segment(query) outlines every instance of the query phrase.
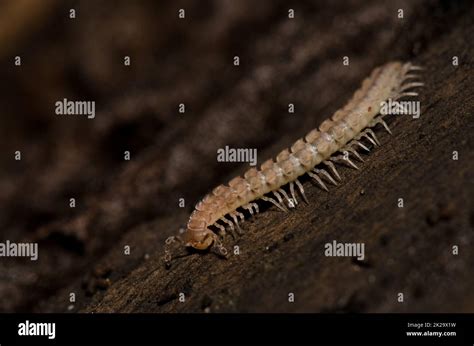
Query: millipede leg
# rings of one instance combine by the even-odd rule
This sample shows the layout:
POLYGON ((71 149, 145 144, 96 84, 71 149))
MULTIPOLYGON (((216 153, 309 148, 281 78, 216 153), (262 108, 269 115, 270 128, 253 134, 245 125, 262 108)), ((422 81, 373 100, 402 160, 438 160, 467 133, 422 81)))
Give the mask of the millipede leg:
POLYGON ((411 83, 404 84, 400 89, 402 92, 412 88, 419 87, 421 87, 425 85, 424 83, 420 82, 409 82, 411 83))
POLYGON ((410 68, 409 66, 408 71, 421 70, 425 70, 425 68, 421 66, 415 65, 411 65, 410 63, 410 68))
POLYGON ((402 83, 406 82, 408 80, 413 80, 411 81, 419 79, 421 80, 422 77, 420 75, 414 74, 406 74, 403 78, 402 83))
POLYGON ((289 210, 287 209, 281 196, 277 191, 273 191, 274 196, 278 199, 279 203, 282 205, 286 212, 287 211, 289 210))
POLYGON ((306 173, 318 182, 321 187, 326 191, 329 191, 325 184, 324 183, 318 175, 310 171, 306 173))
POLYGON ((420 95, 416 92, 404 92, 400 93, 397 99, 402 97, 409 96, 418 96, 420 95))
POLYGON ((249 211, 252 216, 254 215, 253 206, 253 205, 249 203, 249 204, 243 206, 242 208, 243 208, 249 211))
POLYGON ((295 205, 299 204, 298 203, 298 202, 295 195, 294 182, 290 182, 290 192, 295 205))
POLYGON ((403 67, 402 72, 404 74, 408 73, 412 71, 421 71, 426 69, 422 67, 417 65, 414 65, 410 63, 405 63, 403 67))
POLYGON ((257 203, 251 203, 255 209, 255 211, 258 215, 259 211, 259 208, 257 203))
POLYGON ((289 208, 293 208, 295 205, 296 204, 292 203, 288 195, 285 190, 281 189, 279 189, 278 192, 280 192, 287 201, 288 202, 288 206, 289 208))
POLYGON ((338 185, 337 183, 329 173, 324 169, 314 169, 313 171, 321 177, 321 175, 323 176, 330 182, 334 185, 336 186, 338 185))
POLYGON ((392 133, 390 129, 386 123, 381 116, 380 117, 374 118, 370 124, 368 125, 371 127, 373 127, 377 125, 378 124, 382 124, 389 134, 392 135, 392 133))
POLYGON ((343 149, 348 152, 353 154, 360 162, 364 162, 363 158, 360 155, 356 150, 350 147, 347 147, 343 149))
POLYGON ((356 145, 368 152, 370 152, 370 149, 358 140, 353 140, 350 144, 349 142, 349 146, 356 145))
POLYGON ((306 196, 304 190, 303 186, 297 178, 295 181, 295 182, 298 187, 301 194, 306 203, 309 204, 309 201, 308 201, 306 196))
POLYGON ((363 132, 370 134, 377 144, 378 145, 380 146, 381 145, 374 132, 369 128, 367 129, 363 132))
POLYGON ((364 162, 364 159, 361 157, 356 148, 354 148, 354 144, 355 146, 356 144, 363 148, 364 148, 368 151, 369 151, 367 147, 366 147, 362 144, 356 140, 353 140, 345 146, 342 150, 345 150, 353 154, 360 162, 364 162))
POLYGON ((378 146, 376 142, 364 131, 365 132, 360 133, 357 137, 357 139, 360 139, 365 138, 370 142, 376 147, 378 146))
POLYGON ((339 174, 336 169, 336 168, 332 161, 326 160, 322 162, 329 167, 334 174, 338 179, 340 181, 342 180, 339 174))
POLYGON ((262 196, 261 199, 265 201, 270 202, 276 206, 280 209, 285 212, 289 212, 288 211, 284 206, 282 207, 278 202, 271 198, 266 196, 262 196))
POLYGON ((347 149, 352 153, 362 162, 364 162, 364 160, 357 151, 358 150, 356 150, 352 148, 347 149))
POLYGON ((219 236, 223 239, 225 239, 226 231, 224 226, 216 222, 212 225, 215 227, 219 229, 219 236))
POLYGON ((230 214, 229 214, 233 220, 234 223, 236 228, 237 232, 239 235, 243 233, 243 232, 238 222, 237 216, 235 212, 234 212, 230 214))
POLYGON ((235 232, 235 228, 233 223, 231 221, 224 217, 221 217, 220 220, 227 224, 229 227, 229 232, 233 238, 234 240, 236 237, 235 232))
POLYGON ((349 155, 337 155, 339 156, 331 157, 330 160, 337 163, 340 162, 346 163, 353 168, 360 170, 360 168, 353 163, 348 156, 349 155))

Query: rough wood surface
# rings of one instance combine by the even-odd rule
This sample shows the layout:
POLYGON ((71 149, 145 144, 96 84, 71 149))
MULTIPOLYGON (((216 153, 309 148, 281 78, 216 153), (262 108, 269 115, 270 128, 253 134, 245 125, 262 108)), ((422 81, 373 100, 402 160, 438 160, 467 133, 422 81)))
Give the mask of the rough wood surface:
POLYGON ((40 261, 0 259, 0 311, 111 312, 404 312, 474 312, 474 230, 474 159, 473 144, 474 80, 473 65, 474 9, 468 1, 357 1, 305 3, 234 1, 146 3, 118 2, 115 11, 107 11, 103 3, 78 2, 79 19, 72 23, 65 17, 69 4, 55 4, 48 17, 34 20, 43 26, 18 42, 15 50, 1 51, 2 80, 0 97, 2 154, 0 235, 2 239, 39 241, 40 261), (271 157, 342 107, 372 68, 396 58, 425 66, 420 119, 399 115, 388 120, 394 136, 377 131, 382 146, 365 157, 361 172, 341 167, 342 184, 326 193, 307 180, 303 183, 310 203, 285 214, 268 205, 260 214, 242 224, 246 234, 226 246, 239 245, 241 254, 223 261, 212 254, 197 253, 178 259, 168 271, 162 261, 164 240, 185 224, 195 202, 215 186, 245 171, 245 165, 216 162, 216 150, 225 146, 258 148, 259 163, 271 157), (57 119, 52 104, 63 98, 96 100, 98 109, 96 119, 57 119), (365 261, 323 256, 325 242, 365 242, 365 261), (24 56, 21 71, 11 66, 12 55, 24 56), (24 159, 19 163, 12 160, 14 150, 22 150, 24 159), (133 57, 130 69, 122 66, 124 54, 133 57), (177 19, 178 8, 187 8, 185 22, 177 19), (131 150, 132 161, 123 161, 123 150, 131 150), (186 113, 180 116, 176 105, 186 103, 186 113), (286 18, 289 7, 295 8, 295 20, 286 18), (232 66, 233 55, 240 55, 241 66, 232 66), (77 198, 78 206, 72 210, 68 204, 71 197, 77 198), (342 67, 342 56, 350 56, 350 66, 342 67), (286 112, 289 103, 295 103, 295 115, 286 112), (186 209, 177 207, 181 196, 186 199, 186 209), (399 291, 405 294, 405 303, 396 302, 399 291), (452 245, 459 245, 459 256, 452 256, 452 245), (397 198, 404 198, 405 208, 397 208, 397 198), (404 20, 397 19, 398 8, 404 9, 404 20), (77 295, 74 305, 68 301, 71 291, 77 295), (453 55, 459 57, 459 67, 451 64, 453 55), (131 247, 131 255, 123 255, 125 244, 131 247), (295 303, 288 303, 288 293, 295 294, 295 303), (459 151, 459 161, 452 160, 453 151, 459 151), (179 302, 179 293, 185 293, 186 302, 179 302))

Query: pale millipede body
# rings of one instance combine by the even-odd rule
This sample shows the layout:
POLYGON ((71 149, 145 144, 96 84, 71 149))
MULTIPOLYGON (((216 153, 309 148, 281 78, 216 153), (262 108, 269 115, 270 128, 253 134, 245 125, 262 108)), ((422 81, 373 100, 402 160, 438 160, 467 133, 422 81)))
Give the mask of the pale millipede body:
POLYGON ((183 240, 179 237, 170 237, 166 240, 165 261, 169 263, 172 257, 168 246, 177 241, 189 247, 201 250, 215 247, 219 254, 226 256, 227 252, 221 240, 228 231, 235 238, 235 231, 240 235, 242 231, 238 221, 244 219, 244 214, 236 209, 241 208, 252 214, 260 212, 257 202, 259 199, 270 202, 285 212, 298 204, 295 191, 295 186, 307 203, 303 187, 298 178, 307 174, 319 184, 324 190, 328 190, 325 181, 336 186, 341 179, 333 163, 343 163, 355 169, 359 169, 351 159, 351 155, 360 161, 364 161, 357 150, 361 149, 369 152, 371 146, 375 147, 381 145, 371 128, 380 123, 390 134, 391 132, 383 118, 386 114, 380 114, 382 104, 390 100, 395 101, 406 96, 415 96, 419 94, 411 90, 424 84, 414 80, 419 77, 409 72, 423 69, 412 64, 395 61, 374 69, 369 77, 364 80, 361 86, 346 105, 323 122, 318 128, 311 131, 303 138, 297 140, 289 149, 285 149, 278 154, 275 161, 271 159, 263 163, 259 169, 251 168, 241 177, 234 178, 226 185, 219 185, 203 198, 196 206, 189 219, 183 240), (289 190, 282 189, 284 185, 289 185, 289 190), (216 232, 208 227, 213 227, 216 232))

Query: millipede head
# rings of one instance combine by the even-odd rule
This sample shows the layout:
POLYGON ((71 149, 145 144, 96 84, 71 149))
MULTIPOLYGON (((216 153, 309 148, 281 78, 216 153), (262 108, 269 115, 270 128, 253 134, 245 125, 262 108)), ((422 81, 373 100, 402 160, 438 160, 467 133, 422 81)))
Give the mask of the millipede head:
POLYGON ((184 241, 180 236, 170 236, 165 241, 165 247, 163 260, 167 269, 171 268, 171 264, 175 259, 188 256, 192 254, 192 251, 189 251, 189 248, 193 248, 197 250, 205 250, 210 249, 219 256, 226 258, 228 254, 227 250, 219 239, 216 234, 207 228, 203 231, 190 230, 189 227, 186 232, 184 241))
POLYGON ((204 250, 210 248, 213 243, 216 237, 215 233, 210 230, 206 228, 202 230, 189 229, 189 227, 186 232, 186 237, 185 244, 186 246, 194 248, 198 250, 204 250))

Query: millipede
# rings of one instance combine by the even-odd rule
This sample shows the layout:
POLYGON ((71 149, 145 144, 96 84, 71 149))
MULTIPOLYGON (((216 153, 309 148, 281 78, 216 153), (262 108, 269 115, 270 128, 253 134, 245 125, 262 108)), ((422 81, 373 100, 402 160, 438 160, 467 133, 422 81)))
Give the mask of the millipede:
POLYGON ((251 216, 259 212, 258 200, 270 202, 282 211, 287 212, 298 205, 297 191, 303 200, 308 203, 303 186, 299 178, 306 174, 311 178, 324 190, 329 190, 326 184, 337 186, 341 179, 335 164, 343 164, 356 169, 360 169, 353 161, 364 162, 359 150, 367 152, 381 145, 372 128, 380 124, 391 135, 391 131, 383 118, 387 115, 380 112, 382 105, 389 100, 394 101, 404 97, 419 96, 413 89, 423 86, 415 71, 423 69, 409 62, 405 63, 394 61, 374 69, 344 107, 338 110, 329 118, 322 122, 319 128, 313 129, 305 136, 299 139, 289 148, 284 149, 277 155, 275 160, 269 159, 261 165, 260 169, 252 168, 245 172, 243 177, 239 176, 233 179, 226 185, 219 185, 197 203, 188 221, 184 237, 172 236, 166 239, 164 260, 168 266, 173 258, 169 247, 174 243, 200 250, 212 249, 220 255, 227 256, 228 252, 222 242, 227 233, 234 237, 242 235, 243 231, 239 224, 245 217, 243 211, 247 211, 251 216))

